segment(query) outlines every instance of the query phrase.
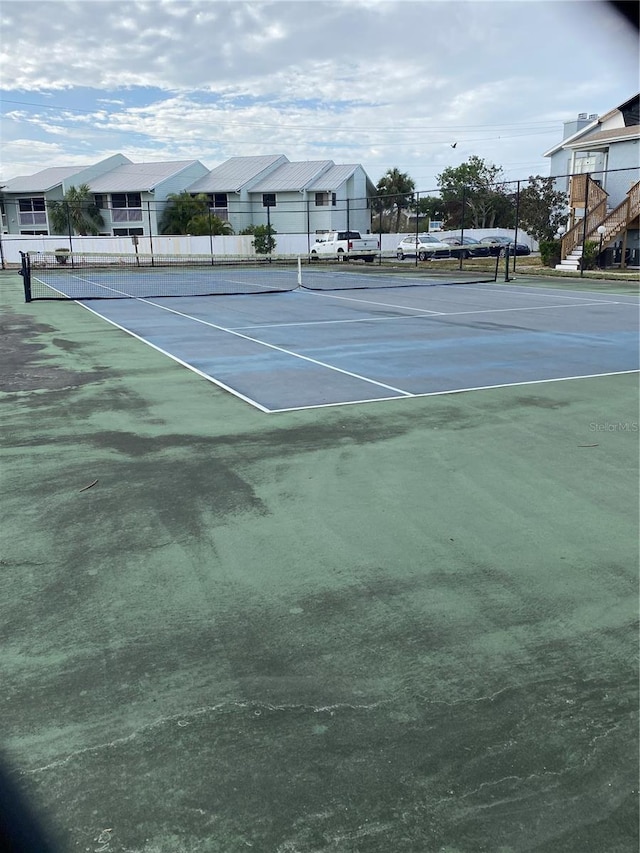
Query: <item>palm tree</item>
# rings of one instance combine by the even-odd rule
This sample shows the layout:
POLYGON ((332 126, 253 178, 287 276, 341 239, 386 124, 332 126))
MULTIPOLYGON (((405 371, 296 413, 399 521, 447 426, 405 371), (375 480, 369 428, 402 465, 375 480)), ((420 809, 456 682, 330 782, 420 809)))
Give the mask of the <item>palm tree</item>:
POLYGON ((167 199, 168 203, 161 218, 159 229, 161 234, 182 235, 191 233, 189 225, 194 218, 200 216, 208 216, 209 206, 207 197, 204 193, 194 196, 186 191, 170 194, 167 199))
POLYGON ((105 224, 99 209, 95 203, 89 184, 82 184, 77 187, 71 186, 65 194, 62 201, 49 202, 49 217, 53 231, 62 234, 74 233, 83 236, 89 235, 94 236, 98 234, 100 228, 105 224))
POLYGON ((203 214, 197 214, 191 218, 187 224, 187 233, 196 236, 208 235, 219 236, 228 235, 233 233, 232 225, 228 222, 215 215, 203 214))
POLYGON ((382 178, 378 181, 377 188, 378 195, 382 200, 384 208, 396 211, 395 224, 395 232, 399 231, 402 209, 410 207, 415 184, 408 174, 400 172, 396 167, 388 170, 382 178))

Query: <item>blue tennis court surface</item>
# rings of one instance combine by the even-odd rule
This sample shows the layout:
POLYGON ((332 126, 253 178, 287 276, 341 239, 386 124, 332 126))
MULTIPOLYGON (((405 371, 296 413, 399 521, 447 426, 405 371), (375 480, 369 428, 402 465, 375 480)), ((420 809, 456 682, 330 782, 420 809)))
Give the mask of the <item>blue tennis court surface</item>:
POLYGON ((83 306, 265 412, 458 392, 473 389, 638 371, 638 302, 635 296, 496 283, 454 286, 383 288, 334 292, 295 290, 274 295, 127 299, 111 301, 85 300, 83 306))

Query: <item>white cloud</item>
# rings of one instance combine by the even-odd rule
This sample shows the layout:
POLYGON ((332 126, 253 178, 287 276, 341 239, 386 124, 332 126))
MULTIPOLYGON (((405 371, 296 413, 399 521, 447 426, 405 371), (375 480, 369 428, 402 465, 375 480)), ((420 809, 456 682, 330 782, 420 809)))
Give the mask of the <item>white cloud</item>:
POLYGON ((294 159, 332 158, 338 162, 362 162, 375 180, 392 165, 410 172, 418 185, 432 186, 437 172, 477 154, 521 174, 545 169, 540 153, 559 139, 563 120, 581 111, 601 113, 632 94, 637 85, 637 40, 598 2, 583 4, 579 16, 572 2, 404 2, 369 0, 252 2, 212 0, 31 0, 4 0, 2 58, 4 91, 3 178, 16 174, 19 164, 32 163, 32 172, 44 165, 37 145, 19 149, 29 139, 45 145, 66 137, 67 157, 84 156, 87 146, 101 152, 146 152, 144 159, 194 156, 211 166, 232 155, 282 152, 294 159))

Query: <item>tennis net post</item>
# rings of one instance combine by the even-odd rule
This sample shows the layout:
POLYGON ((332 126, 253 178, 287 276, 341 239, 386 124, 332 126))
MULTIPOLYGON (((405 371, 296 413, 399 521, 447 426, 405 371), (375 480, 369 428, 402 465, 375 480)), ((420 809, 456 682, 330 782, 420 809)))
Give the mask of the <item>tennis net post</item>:
POLYGON ((29 256, 28 253, 20 251, 21 259, 21 265, 20 274, 23 279, 23 285, 25 298, 25 302, 30 303, 32 300, 29 256))

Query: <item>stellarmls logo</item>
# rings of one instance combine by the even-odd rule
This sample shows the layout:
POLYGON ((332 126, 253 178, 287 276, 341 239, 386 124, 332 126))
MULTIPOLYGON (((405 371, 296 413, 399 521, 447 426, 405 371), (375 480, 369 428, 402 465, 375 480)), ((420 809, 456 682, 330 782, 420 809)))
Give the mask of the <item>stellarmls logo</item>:
POLYGON ((630 432, 637 433, 640 429, 639 423, 634 421, 620 422, 591 422, 589 425, 589 430, 593 432, 630 432))

